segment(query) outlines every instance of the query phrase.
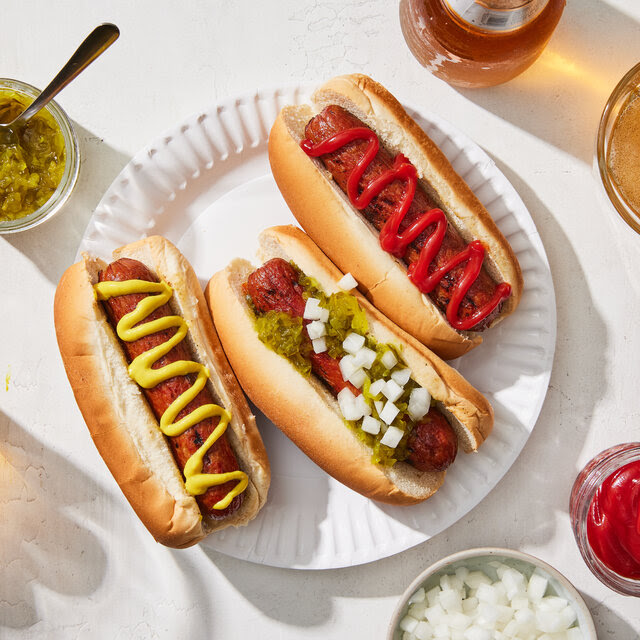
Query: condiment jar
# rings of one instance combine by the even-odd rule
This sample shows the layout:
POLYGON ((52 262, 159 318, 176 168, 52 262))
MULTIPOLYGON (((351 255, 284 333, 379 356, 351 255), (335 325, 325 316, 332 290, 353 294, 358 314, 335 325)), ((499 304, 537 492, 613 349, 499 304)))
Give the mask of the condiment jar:
MULTIPOLYGON (((576 541, 583 558, 591 571, 600 581, 613 590, 624 595, 640 597, 640 578, 636 579, 624 576, 616 572, 600 558, 591 541, 598 542, 591 536, 604 534, 605 530, 594 526, 594 522, 601 523, 608 518, 615 521, 616 515, 635 522, 631 527, 630 533, 640 539, 640 442, 616 445, 600 453, 587 464, 577 477, 572 489, 570 500, 570 518, 576 541), (629 508, 630 489, 636 497, 635 512, 629 508), (610 503, 604 502, 606 493, 619 492, 610 503), (630 477, 624 478, 625 469, 630 469, 634 474, 630 477), (637 527, 634 535, 633 526, 637 527)), ((614 538, 613 542, 619 545, 619 539, 614 538)), ((640 544, 635 550, 640 552, 640 544)), ((640 558, 635 559, 640 563, 640 558)))
POLYGON ((508 81, 529 67, 541 53, 556 27, 565 6, 565 0, 400 0, 400 23, 406 42, 417 60, 433 74, 453 85, 470 88, 491 86, 508 81))
MULTIPOLYGON (((65 150, 65 169, 58 187, 49 199, 35 211, 27 215, 11 220, 0 220, 0 235, 16 233, 36 226, 49 219, 60 210, 68 199, 76 183, 79 171, 80 161, 80 155, 77 137, 69 117, 53 99, 45 108, 53 118, 59 127, 64 140, 65 150)), ((40 94, 40 90, 26 83, 11 79, 0 79, 0 91, 4 90, 25 96, 27 105, 40 94)))

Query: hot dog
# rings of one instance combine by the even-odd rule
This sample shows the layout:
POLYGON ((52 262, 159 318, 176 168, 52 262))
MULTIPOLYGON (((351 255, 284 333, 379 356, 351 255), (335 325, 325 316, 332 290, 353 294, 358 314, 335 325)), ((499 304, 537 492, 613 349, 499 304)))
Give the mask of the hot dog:
POLYGON ((115 261, 109 264, 87 257, 66 271, 57 288, 54 306, 55 325, 61 354, 76 399, 98 449, 132 506, 155 539, 170 547, 191 546, 212 531, 248 523, 265 502, 270 475, 266 453, 249 408, 223 354, 205 306, 195 274, 179 251, 162 237, 152 237, 114 251, 115 261))
MULTIPOLYGON (((273 311, 283 312, 294 318, 303 318, 305 308, 304 291, 299 282, 300 276, 291 264, 282 258, 273 258, 248 276, 245 290, 257 312, 263 314, 273 311)), ((422 471, 444 471, 454 461, 457 451, 457 436, 438 408, 432 407, 424 417, 417 421, 409 436, 407 443, 408 455, 406 459, 409 464, 422 471)), ((343 389, 347 389, 356 397, 362 394, 361 390, 343 378, 338 359, 325 352, 317 353, 313 350, 308 332, 308 326, 312 320, 302 320, 305 327, 303 336, 304 346, 310 360, 312 373, 327 386, 336 398, 343 389)))
POLYGON ((364 75, 336 77, 314 93, 312 106, 284 107, 269 134, 269 155, 274 178, 294 215, 319 246, 342 270, 352 272, 371 301, 401 327, 446 359, 458 357, 483 341, 480 334, 515 310, 521 296, 522 277, 517 258, 485 209, 435 145, 385 89, 364 75))
POLYGON ((459 448, 474 452, 489 434, 493 423, 493 411, 485 398, 437 356, 389 321, 356 291, 340 291, 342 275, 303 231, 293 227, 277 227, 264 231, 260 237, 262 265, 256 268, 245 260, 236 260, 212 277, 205 291, 224 349, 238 378, 252 401, 306 454, 338 480, 367 497, 392 504, 413 504, 429 497, 438 489, 459 448))

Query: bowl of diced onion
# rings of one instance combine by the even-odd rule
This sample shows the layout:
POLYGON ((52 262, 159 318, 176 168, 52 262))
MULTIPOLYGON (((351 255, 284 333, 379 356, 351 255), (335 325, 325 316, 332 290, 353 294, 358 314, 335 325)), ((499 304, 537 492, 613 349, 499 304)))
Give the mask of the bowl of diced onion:
POLYGON ((533 556, 514 550, 498 548, 477 548, 453 554, 434 564, 417 577, 404 594, 394 612, 388 631, 387 640, 597 640, 594 624, 586 604, 574 586, 554 568, 533 556))

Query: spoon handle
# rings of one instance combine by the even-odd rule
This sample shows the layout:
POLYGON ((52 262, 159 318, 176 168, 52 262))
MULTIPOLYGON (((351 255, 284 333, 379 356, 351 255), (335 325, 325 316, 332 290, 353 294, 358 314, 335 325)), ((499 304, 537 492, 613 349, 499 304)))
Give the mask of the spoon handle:
POLYGON ((14 122, 26 121, 39 111, 91 63, 105 51, 119 36, 119 29, 115 24, 105 23, 95 28, 81 44, 65 65, 38 97, 14 122))

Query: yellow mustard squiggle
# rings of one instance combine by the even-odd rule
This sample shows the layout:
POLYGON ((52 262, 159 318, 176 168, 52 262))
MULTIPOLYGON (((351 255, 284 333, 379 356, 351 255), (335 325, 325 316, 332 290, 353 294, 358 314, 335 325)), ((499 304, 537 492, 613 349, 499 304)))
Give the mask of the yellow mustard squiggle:
POLYGON ((176 332, 169 340, 137 356, 129 366, 129 373, 132 379, 143 388, 149 389, 173 377, 195 373, 197 377, 193 385, 172 402, 160 418, 160 427, 163 433, 170 437, 177 436, 207 418, 219 416, 220 422, 204 443, 187 461, 184 471, 186 489, 190 495, 201 495, 210 487, 224 484, 231 481, 238 481, 237 485, 221 500, 212 507, 219 510, 227 508, 233 499, 248 487, 248 475, 240 470, 226 473, 206 474, 202 473, 204 457, 207 452, 226 430, 232 414, 218 405, 208 404, 199 407, 176 422, 177 416, 203 389, 210 374, 205 366, 197 362, 184 360, 171 363, 157 369, 152 369, 152 365, 165 355, 186 337, 188 329, 186 321, 180 316, 165 316, 143 324, 139 324, 154 311, 169 301, 172 296, 172 288, 164 281, 158 283, 141 280, 129 280, 124 282, 110 281, 101 282, 94 285, 97 299, 103 301, 116 296, 145 293, 156 294, 147 296, 140 301, 134 310, 121 318, 116 328, 117 334, 123 341, 130 342, 170 328, 177 328, 176 332))

